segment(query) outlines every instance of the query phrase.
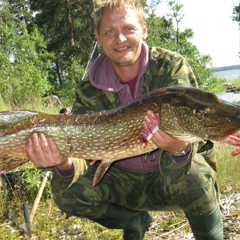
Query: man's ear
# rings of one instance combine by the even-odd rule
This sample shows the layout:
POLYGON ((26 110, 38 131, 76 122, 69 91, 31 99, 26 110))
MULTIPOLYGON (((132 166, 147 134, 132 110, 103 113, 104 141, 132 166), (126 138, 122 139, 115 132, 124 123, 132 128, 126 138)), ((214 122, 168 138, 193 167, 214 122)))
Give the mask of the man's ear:
POLYGON ((99 35, 97 31, 98 30, 94 30, 94 34, 97 42, 100 47, 102 45, 100 39, 99 35))
POLYGON ((143 40, 147 39, 148 33, 148 28, 146 22, 143 24, 143 40))

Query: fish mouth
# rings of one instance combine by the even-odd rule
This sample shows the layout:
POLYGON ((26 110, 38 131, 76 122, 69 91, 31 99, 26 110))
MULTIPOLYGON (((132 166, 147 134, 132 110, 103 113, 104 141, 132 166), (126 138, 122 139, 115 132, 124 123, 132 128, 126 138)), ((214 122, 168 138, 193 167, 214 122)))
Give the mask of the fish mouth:
POLYGON ((236 146, 240 146, 240 130, 236 131, 235 133, 231 134, 228 135, 221 140, 221 142, 229 144, 236 146))
MULTIPOLYGON (((240 146, 240 130, 236 131, 236 132, 225 137, 221 140, 221 142, 236 146, 240 146)), ((237 147, 232 153, 231 152, 232 156, 236 156, 240 154, 240 147, 237 147)))

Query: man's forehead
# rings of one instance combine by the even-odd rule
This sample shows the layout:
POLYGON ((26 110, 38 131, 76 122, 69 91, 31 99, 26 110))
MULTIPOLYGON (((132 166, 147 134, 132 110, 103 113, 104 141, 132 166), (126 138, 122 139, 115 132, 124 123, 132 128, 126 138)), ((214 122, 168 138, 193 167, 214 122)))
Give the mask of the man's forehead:
POLYGON ((139 17, 138 12, 131 8, 126 9, 120 8, 115 8, 111 10, 110 9, 106 9, 103 13, 102 15, 102 19, 101 21, 107 17, 111 16, 111 18, 127 19, 130 22, 136 22, 136 17, 138 21, 139 19, 139 17))

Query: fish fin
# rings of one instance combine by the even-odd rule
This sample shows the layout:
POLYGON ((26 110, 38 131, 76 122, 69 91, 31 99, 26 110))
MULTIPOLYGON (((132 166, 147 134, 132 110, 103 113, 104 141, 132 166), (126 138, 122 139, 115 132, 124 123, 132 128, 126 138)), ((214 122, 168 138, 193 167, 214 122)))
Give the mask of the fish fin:
POLYGON ((112 163, 114 161, 110 160, 102 160, 95 173, 93 181, 93 186, 96 186, 101 180, 108 169, 112 163))

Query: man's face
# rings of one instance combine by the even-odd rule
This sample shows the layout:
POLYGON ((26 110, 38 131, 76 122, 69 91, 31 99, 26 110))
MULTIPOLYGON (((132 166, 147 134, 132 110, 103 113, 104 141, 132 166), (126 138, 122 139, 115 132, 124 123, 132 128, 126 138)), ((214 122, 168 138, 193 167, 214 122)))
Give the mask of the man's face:
POLYGON ((138 63, 138 61, 141 51, 142 43, 143 39, 147 37, 147 28, 146 24, 140 24, 138 17, 134 11, 130 8, 123 11, 112 10, 114 11, 105 11, 103 14, 101 23, 99 33, 95 32, 95 34, 98 44, 102 46, 106 55, 107 55, 112 62, 115 67, 124 67, 133 65, 138 63))

